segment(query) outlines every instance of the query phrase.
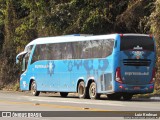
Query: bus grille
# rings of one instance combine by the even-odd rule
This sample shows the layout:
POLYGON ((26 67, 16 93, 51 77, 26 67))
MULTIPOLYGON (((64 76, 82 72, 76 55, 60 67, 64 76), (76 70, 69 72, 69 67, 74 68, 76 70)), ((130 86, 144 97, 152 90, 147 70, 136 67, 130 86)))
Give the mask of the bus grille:
POLYGON ((151 60, 145 59, 124 59, 123 62, 124 65, 129 66, 149 66, 151 64, 151 60))

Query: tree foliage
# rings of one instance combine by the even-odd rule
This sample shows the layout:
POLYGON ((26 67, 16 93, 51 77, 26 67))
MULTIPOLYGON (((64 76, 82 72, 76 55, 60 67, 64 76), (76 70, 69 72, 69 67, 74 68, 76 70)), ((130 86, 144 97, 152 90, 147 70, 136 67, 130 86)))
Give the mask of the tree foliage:
MULTIPOLYGON (((149 25, 150 23, 150 27, 151 31, 155 37, 156 41, 157 45, 156 43, 157 49, 157 66, 159 71, 160 67, 160 0, 155 0, 157 1, 153 4, 155 4, 155 8, 151 15, 150 16, 148 23, 149 25)), ((160 74, 158 71, 157 74, 157 89, 160 89, 160 74)))
MULTIPOLYGON (((152 33, 155 35, 157 42, 159 48, 159 44, 160 24, 160 0, 148 0, 150 1, 142 0, 127 0, 123 1, 115 0, 16 0, 0 0, 0 63, 0 78, 1 84, 6 84, 15 82, 18 79, 20 71, 18 70, 19 66, 15 65, 15 58, 16 54, 23 50, 25 45, 32 40, 38 37, 49 36, 54 36, 58 35, 78 33, 87 34, 106 34, 118 32, 121 33, 125 32, 126 33, 152 33)), ((159 55, 159 49, 158 50, 159 55)))

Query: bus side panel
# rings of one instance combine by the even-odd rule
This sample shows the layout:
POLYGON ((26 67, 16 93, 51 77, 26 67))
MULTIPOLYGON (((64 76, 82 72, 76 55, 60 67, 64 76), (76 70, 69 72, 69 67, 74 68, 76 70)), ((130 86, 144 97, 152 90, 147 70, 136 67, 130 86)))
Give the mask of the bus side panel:
POLYGON ((28 81, 27 83, 28 85, 31 77, 36 81, 37 85, 37 90, 40 91, 49 91, 68 92, 76 92, 77 90, 77 84, 79 79, 83 78, 84 82, 87 83, 89 79, 93 79, 97 84, 97 93, 105 93, 113 91, 113 82, 114 74, 113 70, 114 64, 113 57, 112 53, 111 55, 105 58, 84 59, 66 60, 40 60, 35 62, 30 65, 30 68, 31 74, 26 73, 28 77, 27 79, 28 81))
POLYGON ((42 91, 50 91, 69 92, 76 92, 77 90, 77 83, 79 79, 79 78, 83 78, 85 83, 91 78, 94 79, 97 84, 98 93, 106 93, 109 89, 109 91, 112 90, 112 65, 113 65, 112 61, 112 56, 111 56, 106 59, 100 59, 76 60, 69 60, 45 61, 38 61, 34 63, 33 63, 32 67, 34 67, 32 69, 35 76, 35 79, 37 83, 37 90, 42 91))
POLYGON ((51 60, 49 61, 38 61, 34 63, 33 64, 35 75, 35 79, 37 83, 37 90, 42 91, 50 91, 67 92, 76 92, 76 78, 75 80, 71 79, 71 75, 73 66, 71 61, 55 60, 56 61, 51 60))

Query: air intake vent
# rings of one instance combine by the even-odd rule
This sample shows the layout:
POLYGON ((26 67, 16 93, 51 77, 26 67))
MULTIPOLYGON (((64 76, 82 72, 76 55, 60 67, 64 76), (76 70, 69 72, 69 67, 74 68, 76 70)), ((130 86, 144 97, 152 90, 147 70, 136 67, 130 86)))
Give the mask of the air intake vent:
POLYGON ((124 59, 123 62, 124 65, 129 66, 149 66, 151 64, 151 60, 143 59, 124 59))

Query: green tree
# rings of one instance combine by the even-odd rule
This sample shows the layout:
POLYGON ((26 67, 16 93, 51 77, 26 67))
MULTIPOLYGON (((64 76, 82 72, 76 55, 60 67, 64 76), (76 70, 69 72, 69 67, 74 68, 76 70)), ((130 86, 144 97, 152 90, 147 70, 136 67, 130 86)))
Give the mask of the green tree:
POLYGON ((126 33, 124 32, 135 33, 148 33, 150 32, 149 28, 151 27, 146 25, 148 24, 146 24, 148 21, 149 17, 153 10, 154 5, 154 1, 156 0, 145 1, 147 0, 131 0, 128 4, 128 6, 126 10, 121 14, 117 16, 116 24, 116 28, 119 32, 126 33))
POLYGON ((4 0, 0 0, 0 55, 2 52, 2 48, 4 40, 4 7, 3 9, 4 5, 4 0))
MULTIPOLYGON (((160 0, 156 0, 155 5, 155 9, 150 16, 150 18, 148 22, 148 24, 152 25, 151 26, 151 31, 155 37, 156 41, 157 45, 156 43, 157 51, 157 66, 159 70, 160 68, 160 0)), ((158 69, 157 76, 157 82, 156 80, 157 85, 156 88, 159 89, 160 89, 159 84, 160 86, 160 74, 158 69)))
POLYGON ((9 81, 5 81, 6 83, 11 82, 12 79, 11 78, 9 75, 9 74, 14 75, 10 73, 12 73, 12 69, 9 68, 14 67, 14 63, 12 62, 14 62, 13 58, 15 53, 14 52, 14 44, 12 40, 14 37, 14 32, 15 28, 14 24, 15 14, 14 7, 13 3, 14 4, 12 0, 6 0, 8 1, 1 1, 1 3, 3 2, 3 6, 1 5, 2 6, 1 11, 3 17, 4 15, 4 19, 1 19, 2 22, 1 22, 4 27, 4 42, 2 50, 3 56, 1 54, 0 68, 1 66, 0 73, 2 74, 1 77, 0 81, 1 80, 7 80, 9 81))

